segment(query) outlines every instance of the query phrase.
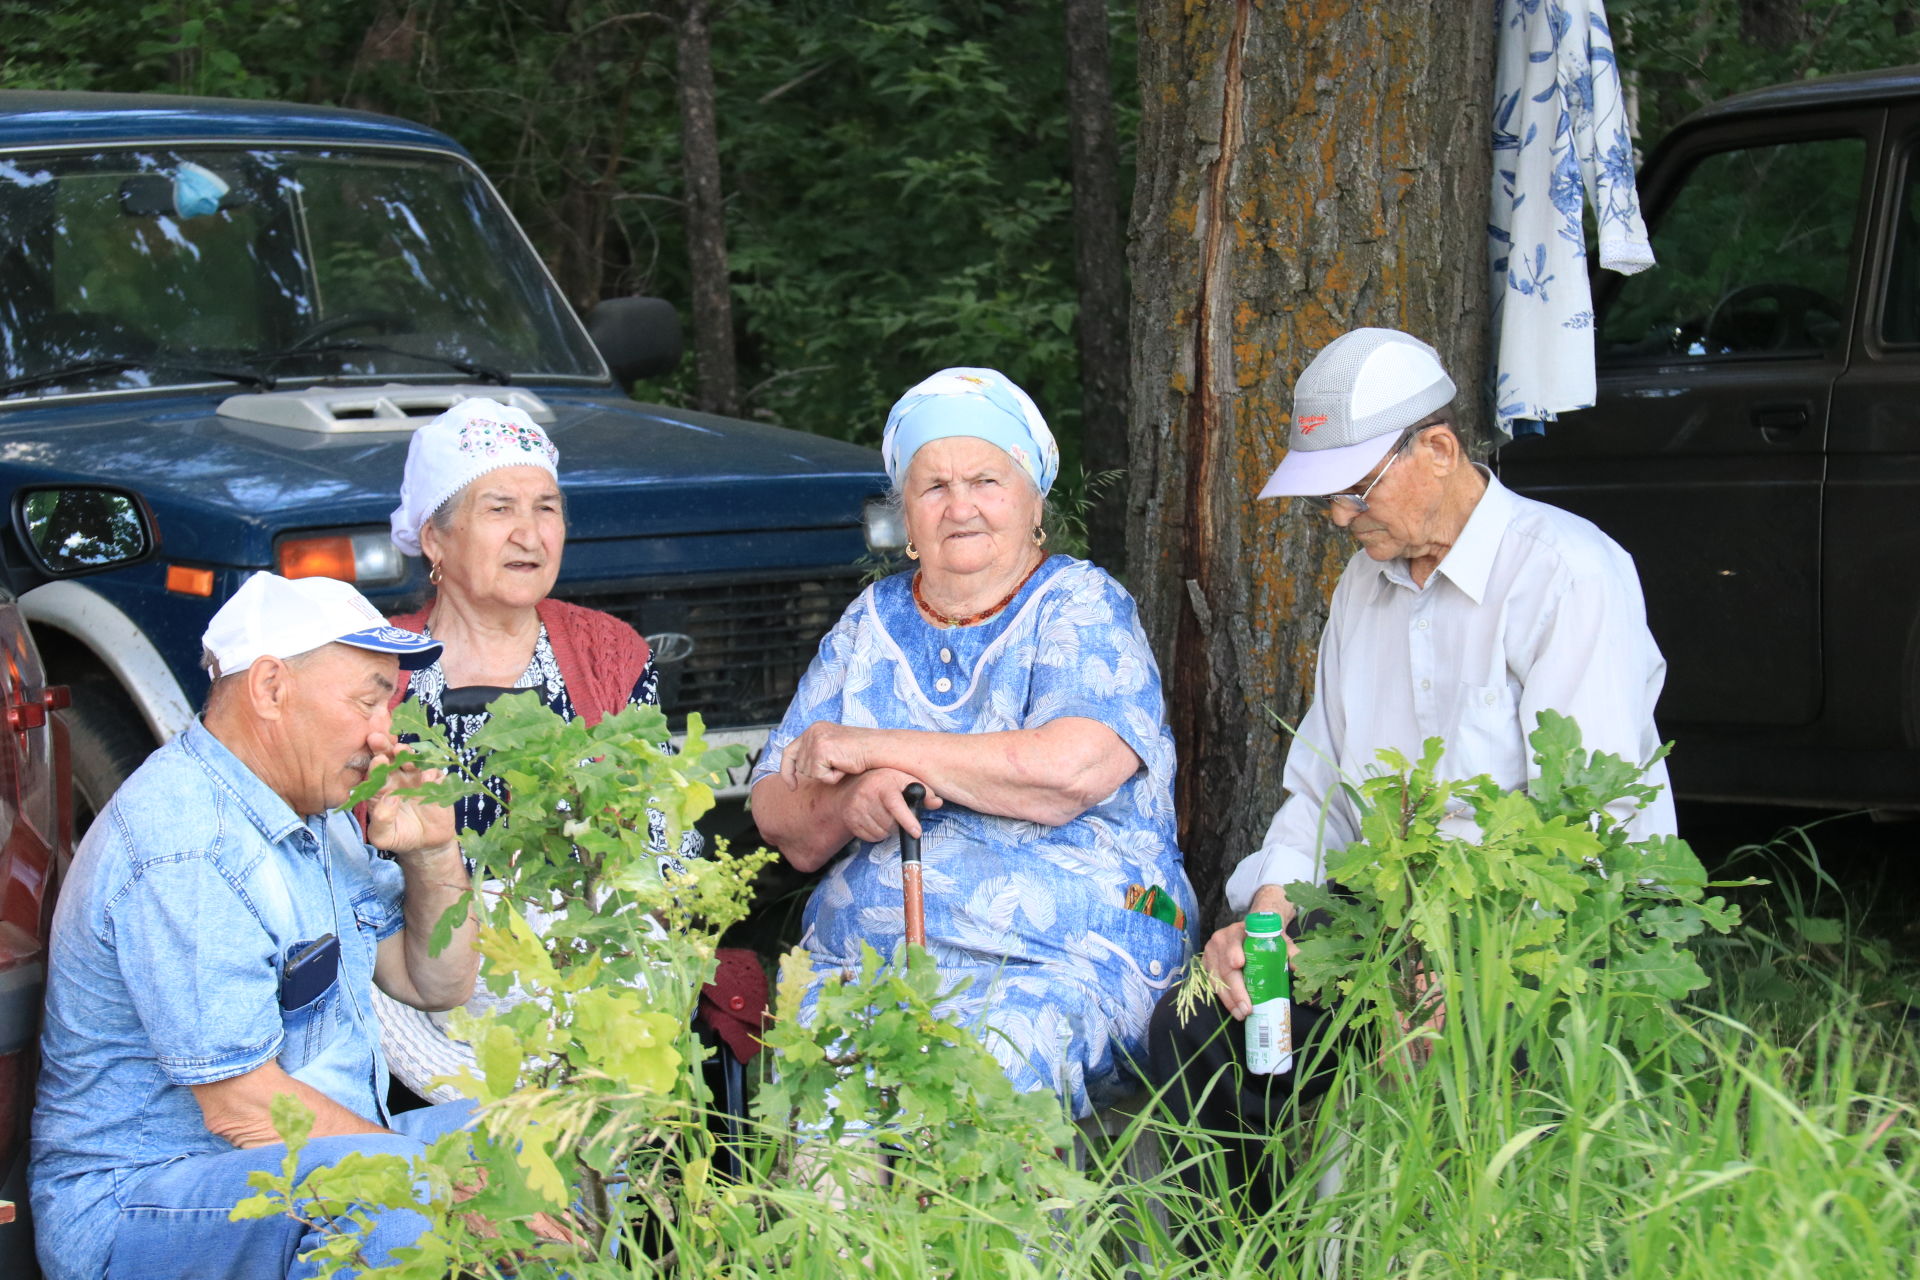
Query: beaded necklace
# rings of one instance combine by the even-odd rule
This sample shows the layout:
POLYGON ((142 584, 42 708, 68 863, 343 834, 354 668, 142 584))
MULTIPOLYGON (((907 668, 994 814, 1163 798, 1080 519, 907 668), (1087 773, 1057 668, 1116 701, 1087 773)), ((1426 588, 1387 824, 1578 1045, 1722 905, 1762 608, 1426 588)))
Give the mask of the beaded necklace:
POLYGON ((974 625, 994 617, 1008 606, 1045 562, 1046 557, 1042 556, 1007 594, 992 606, 978 613, 956 617, 945 615, 931 606, 923 594, 921 584, 921 571, 916 570, 911 583, 911 591, 916 604, 923 614, 939 624, 950 629, 974 625))

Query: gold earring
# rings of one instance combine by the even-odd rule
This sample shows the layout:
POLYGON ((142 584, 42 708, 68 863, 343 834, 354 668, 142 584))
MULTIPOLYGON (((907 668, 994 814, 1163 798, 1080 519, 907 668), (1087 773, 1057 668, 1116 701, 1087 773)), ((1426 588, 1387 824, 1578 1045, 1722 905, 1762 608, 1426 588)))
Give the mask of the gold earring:
POLYGON ((1044 526, 1036 526, 1033 533, 1033 542, 1036 547, 1044 547, 1047 540, 1048 534, 1044 526))
POLYGON ((442 569, 438 562, 432 562, 430 565, 429 580, 431 584, 437 586, 441 584, 443 576, 442 569))
POLYGON ((905 548, 905 555, 911 560, 919 560, 920 554, 909 539, 905 548))

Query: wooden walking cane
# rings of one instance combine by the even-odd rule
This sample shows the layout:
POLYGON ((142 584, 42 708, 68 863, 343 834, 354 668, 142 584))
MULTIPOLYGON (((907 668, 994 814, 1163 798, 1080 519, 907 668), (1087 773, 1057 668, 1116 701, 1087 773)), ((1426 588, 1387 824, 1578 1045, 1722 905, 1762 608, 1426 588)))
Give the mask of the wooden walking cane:
MULTIPOLYGON (((900 844, 906 940, 910 947, 924 948, 926 944, 920 837, 910 834, 903 826, 900 836, 900 844)), ((920 815, 920 807, 925 797, 925 787, 917 782, 906 785, 902 794, 918 821, 920 815)))

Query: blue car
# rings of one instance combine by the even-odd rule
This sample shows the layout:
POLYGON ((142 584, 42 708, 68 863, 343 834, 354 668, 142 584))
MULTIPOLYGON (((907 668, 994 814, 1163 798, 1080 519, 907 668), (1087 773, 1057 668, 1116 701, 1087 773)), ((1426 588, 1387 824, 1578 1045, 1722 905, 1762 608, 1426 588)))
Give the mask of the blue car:
POLYGON ((198 640, 210 615, 252 572, 343 577, 389 614, 416 607, 427 594, 423 563, 398 553, 386 534, 412 429, 467 396, 488 396, 525 408, 558 444, 570 535, 555 595, 619 615, 652 640, 670 716, 698 710, 723 739, 759 747, 825 632, 862 583, 865 560, 905 541, 877 501, 886 479, 874 451, 794 431, 632 401, 625 387, 669 369, 680 355, 677 317, 659 299, 619 298, 576 316, 486 177, 457 143, 431 128, 370 114, 291 105, 152 96, 0 91, 0 479, 9 494, 45 483, 120 485, 146 504, 160 552, 138 566, 25 589, 19 601, 55 683, 70 686, 76 815, 82 826, 147 752, 189 723, 206 689, 198 640))

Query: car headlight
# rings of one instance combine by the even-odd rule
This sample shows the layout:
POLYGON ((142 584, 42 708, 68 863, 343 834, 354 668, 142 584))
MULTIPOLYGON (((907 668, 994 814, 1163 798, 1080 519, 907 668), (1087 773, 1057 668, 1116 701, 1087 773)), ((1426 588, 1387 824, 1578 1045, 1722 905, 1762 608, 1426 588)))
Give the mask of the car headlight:
POLYGON ((863 520, 866 543, 869 550, 877 554, 897 553, 905 549, 908 540, 903 513, 885 499, 871 499, 864 505, 863 520))
POLYGON ((280 539, 276 547, 277 572, 288 578, 326 576, 363 586, 389 585, 400 582, 406 575, 405 559, 385 529, 301 534, 280 539))

